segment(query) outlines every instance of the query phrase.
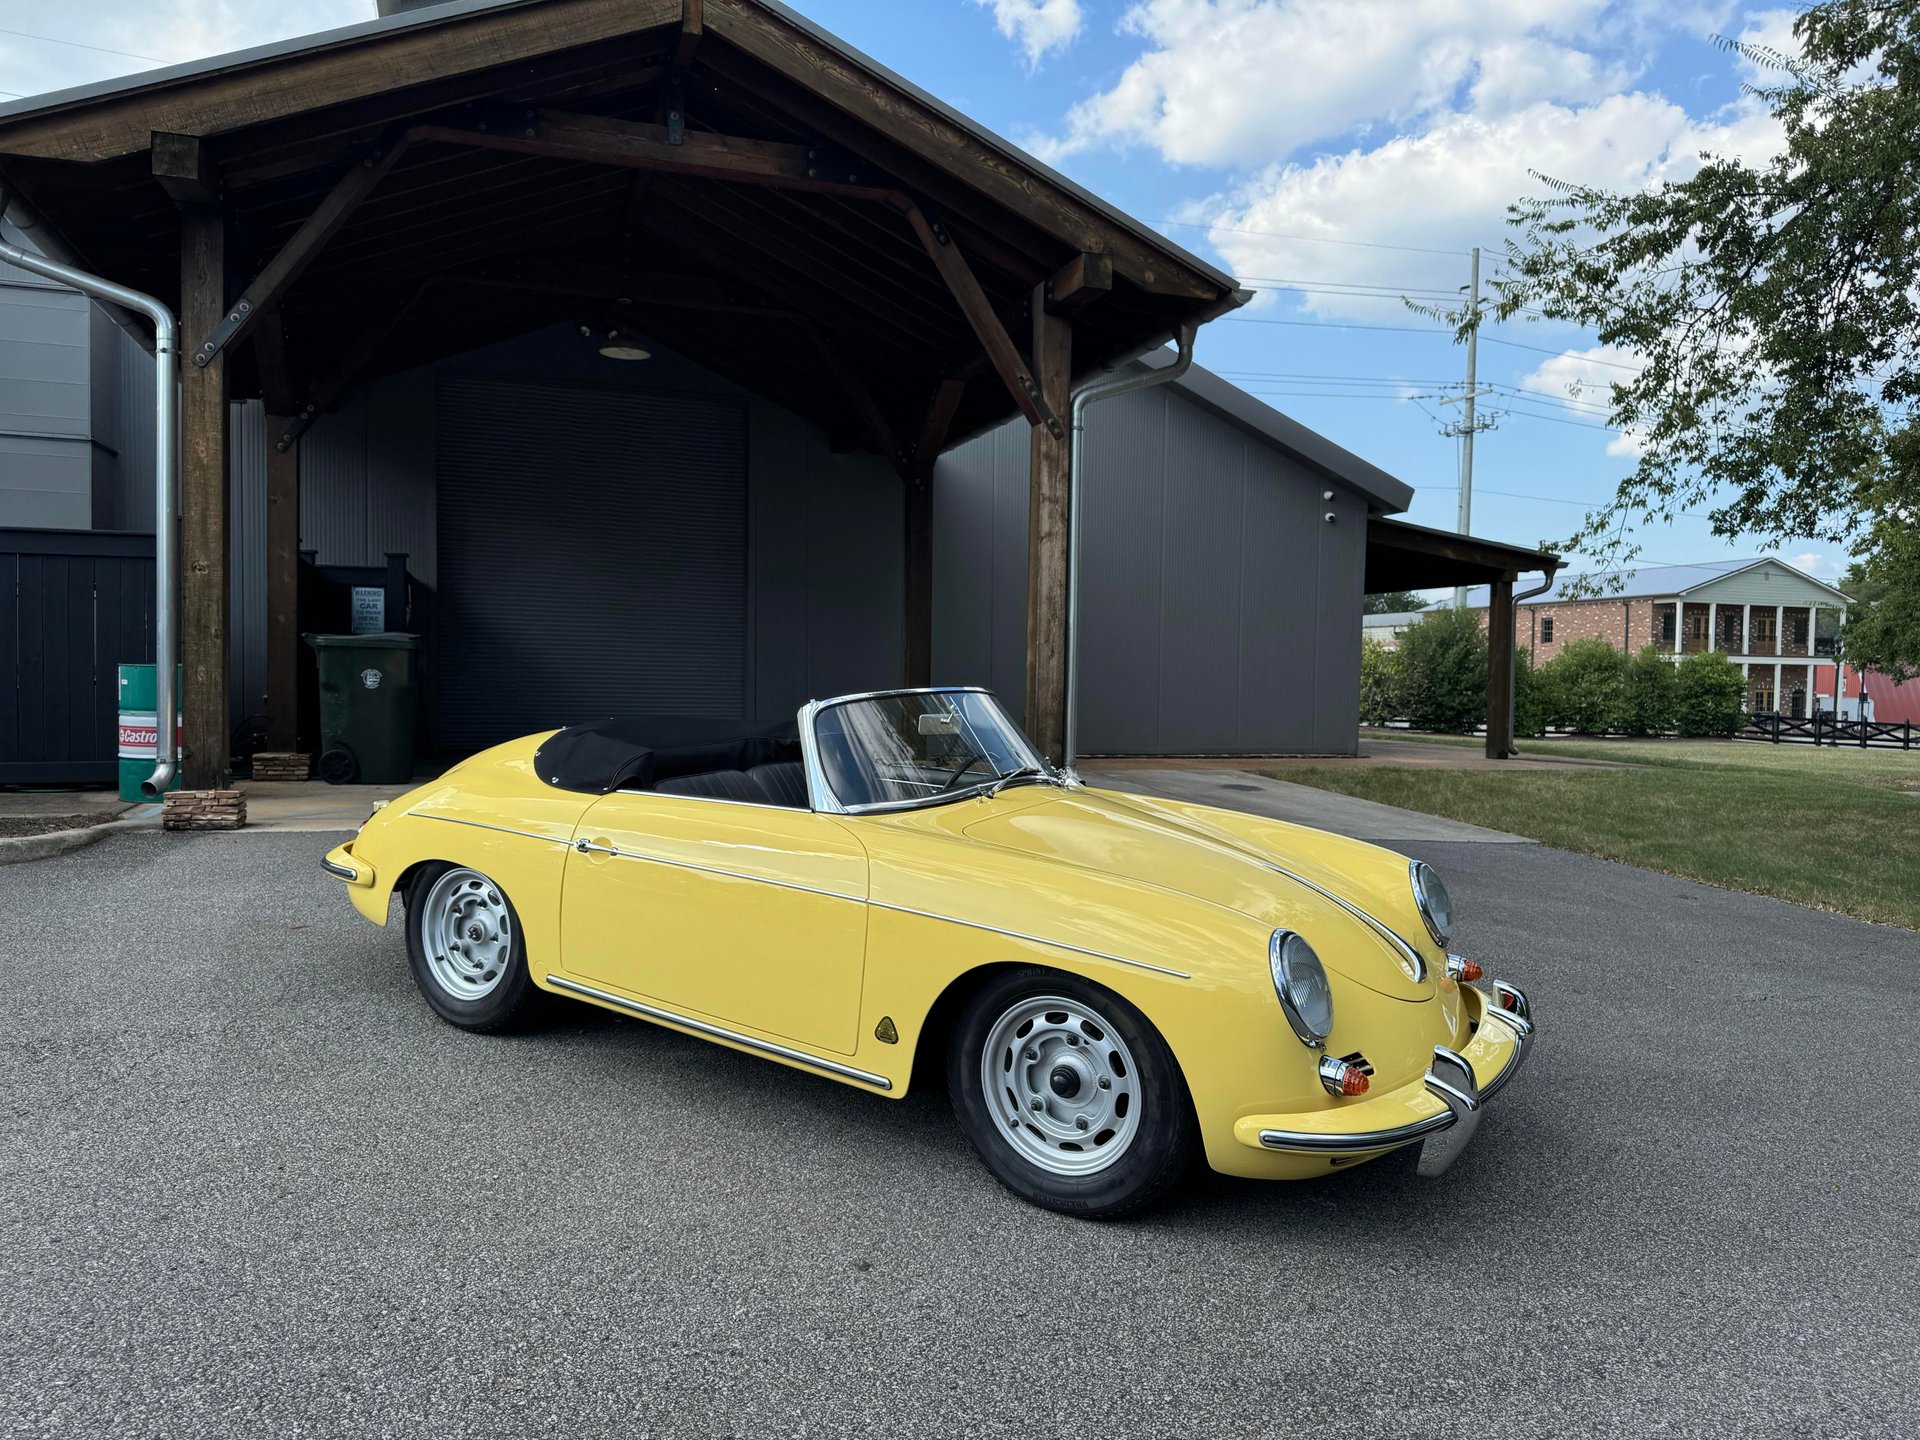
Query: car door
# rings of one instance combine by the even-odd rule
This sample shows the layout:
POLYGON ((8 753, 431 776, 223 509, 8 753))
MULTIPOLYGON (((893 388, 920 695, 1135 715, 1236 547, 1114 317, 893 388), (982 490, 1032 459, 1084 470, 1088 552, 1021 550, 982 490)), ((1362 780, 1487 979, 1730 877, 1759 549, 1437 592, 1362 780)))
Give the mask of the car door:
POLYGON ((674 1011, 844 1054, 855 1051, 866 938, 868 861, 849 823, 814 812, 687 797, 616 792, 592 804, 580 821, 567 865, 562 900, 562 946, 567 970, 674 1011))

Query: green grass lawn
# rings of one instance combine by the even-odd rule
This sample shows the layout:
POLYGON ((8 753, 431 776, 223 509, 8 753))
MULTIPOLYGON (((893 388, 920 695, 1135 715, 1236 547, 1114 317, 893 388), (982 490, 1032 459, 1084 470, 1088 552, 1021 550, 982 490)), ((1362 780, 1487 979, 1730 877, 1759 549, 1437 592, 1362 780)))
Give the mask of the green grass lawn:
POLYGON ((1519 772, 1428 770, 1368 766, 1274 772, 1277 778, 1520 834, 1566 849, 1920 931, 1920 801, 1902 791, 1920 791, 1920 752, 1867 751, 1733 742, 1617 741, 1546 741, 1525 747, 1530 755, 1564 754, 1629 762, 1633 768, 1519 772))

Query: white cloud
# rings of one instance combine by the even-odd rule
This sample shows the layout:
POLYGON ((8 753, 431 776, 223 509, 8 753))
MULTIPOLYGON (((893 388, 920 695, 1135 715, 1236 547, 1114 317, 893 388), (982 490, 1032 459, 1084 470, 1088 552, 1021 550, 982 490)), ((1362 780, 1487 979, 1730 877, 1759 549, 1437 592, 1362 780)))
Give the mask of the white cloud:
POLYGON ((1570 350, 1539 365, 1520 382, 1520 388, 1547 396, 1577 400, 1586 405, 1603 404, 1610 400, 1610 385, 1630 379, 1630 370, 1638 366, 1641 358, 1633 351, 1619 346, 1599 345, 1582 349, 1570 350))
POLYGON ((998 30, 1023 48, 1030 65, 1035 65, 1050 51, 1067 46, 1081 31, 1085 22, 1080 0, 975 0, 975 3, 992 9, 998 30))
POLYGON ((1052 159, 1108 142, 1150 144, 1169 162, 1252 166, 1284 158, 1305 145, 1345 137, 1377 125, 1402 126, 1443 110, 1468 108, 1486 118, 1545 100, 1578 105, 1629 86, 1656 46, 1652 37, 1675 29, 1705 34, 1729 17, 1729 0, 1704 0, 1690 5, 1638 0, 1366 0, 1138 0, 1124 15, 1121 28, 1144 39, 1147 47, 1112 87, 1073 108, 1063 134, 1045 145, 1052 159))
POLYGON ((1831 555, 1825 552, 1809 551, 1787 556, 1786 563, 1817 579, 1832 581, 1839 580, 1847 567, 1846 557, 1831 555))
POLYGON ((1390 293, 1374 298, 1321 291, 1300 294, 1302 308, 1319 317, 1378 321, 1409 318, 1396 295, 1424 289, 1452 296, 1468 277, 1464 252, 1476 244, 1489 250, 1484 263, 1491 274, 1507 234, 1506 209, 1516 198, 1542 190, 1532 172, 1623 191, 1693 173, 1700 151, 1759 157, 1779 143, 1774 122, 1747 102, 1704 124, 1657 94, 1628 93, 1581 106, 1543 101, 1497 116, 1450 112, 1374 147, 1319 157, 1309 164, 1271 164, 1233 191, 1190 207, 1182 217, 1210 225, 1209 240, 1242 276, 1286 280, 1310 276, 1320 285, 1377 287, 1390 293))

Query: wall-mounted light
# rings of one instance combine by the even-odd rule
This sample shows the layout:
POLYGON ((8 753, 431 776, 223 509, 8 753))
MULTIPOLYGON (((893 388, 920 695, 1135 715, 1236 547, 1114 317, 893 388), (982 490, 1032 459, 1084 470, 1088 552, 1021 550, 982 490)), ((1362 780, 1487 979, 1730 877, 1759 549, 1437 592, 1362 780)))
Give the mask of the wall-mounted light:
POLYGON ((580 336, 597 345, 598 353, 604 358, 619 361, 632 362, 647 361, 652 358, 652 352, 639 342, 639 338, 617 329, 602 331, 583 324, 580 328, 580 336))

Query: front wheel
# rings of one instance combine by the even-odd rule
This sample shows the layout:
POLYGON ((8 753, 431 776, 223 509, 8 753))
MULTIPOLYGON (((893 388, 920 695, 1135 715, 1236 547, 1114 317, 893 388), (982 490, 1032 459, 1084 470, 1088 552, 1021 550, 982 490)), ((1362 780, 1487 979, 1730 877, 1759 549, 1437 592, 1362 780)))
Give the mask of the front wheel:
POLYGON ((518 916, 504 891, 491 878, 473 869, 438 862, 415 871, 407 890, 407 933, 410 964, 416 983, 433 1010, 449 1023, 473 1031, 494 1032, 509 1028, 525 1011, 537 993, 531 981, 518 916))
POLYGON ((1117 1218, 1149 1207, 1183 1176, 1191 1164, 1197 1134, 1190 1099, 1170 1049, 1141 1013, 1117 994, 1074 975, 1024 968, 998 977, 976 994, 961 1015, 948 1052, 949 1088, 960 1123, 992 1172, 1013 1192, 1035 1205, 1084 1218, 1117 1218))

